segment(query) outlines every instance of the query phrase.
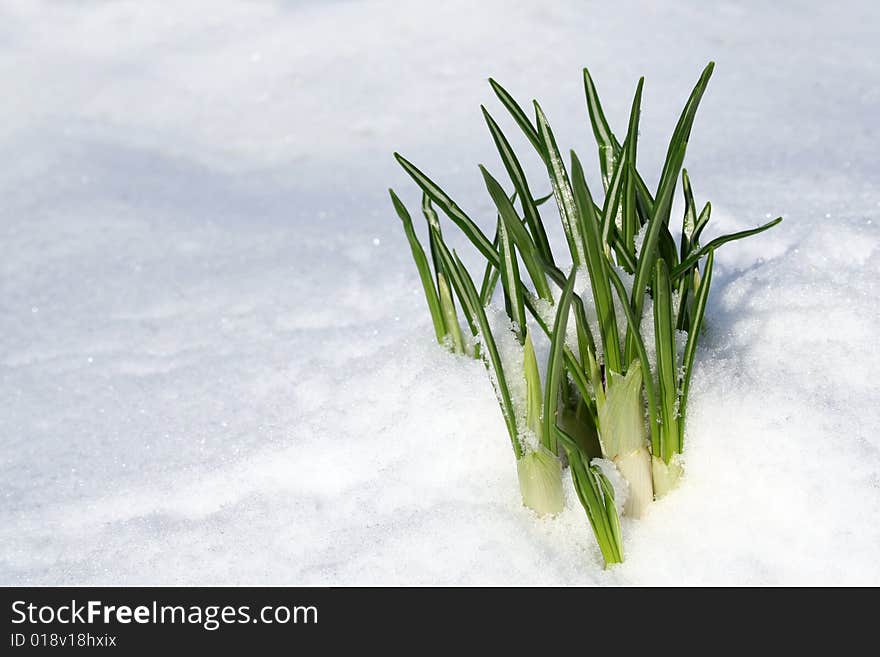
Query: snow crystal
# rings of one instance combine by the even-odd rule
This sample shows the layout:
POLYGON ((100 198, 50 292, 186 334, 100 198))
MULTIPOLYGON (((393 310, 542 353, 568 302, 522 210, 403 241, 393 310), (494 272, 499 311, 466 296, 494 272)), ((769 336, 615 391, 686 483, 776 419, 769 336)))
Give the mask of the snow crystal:
MULTIPOLYGON (((682 364, 688 338, 688 332, 681 330, 675 330, 673 334, 674 345, 677 361, 680 365, 682 364)), ((699 341, 698 343, 697 342, 699 348, 699 341)))
MULTIPOLYGON (((555 322, 556 305, 543 298, 538 298, 535 303, 535 309, 538 315, 545 325, 551 330, 555 322)), ((554 300, 558 296, 554 294, 554 300)))

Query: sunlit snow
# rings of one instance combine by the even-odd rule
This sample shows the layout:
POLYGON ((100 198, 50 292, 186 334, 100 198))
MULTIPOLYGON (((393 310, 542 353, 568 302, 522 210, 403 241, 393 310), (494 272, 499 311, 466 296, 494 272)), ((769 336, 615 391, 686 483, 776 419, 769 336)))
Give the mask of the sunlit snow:
MULTIPOLYGON (((880 189, 878 5, 870 2, 839 4, 636 3, 382 2, 6 2, 0 3, 0 249, 0 584, 880 584, 880 348, 880 189), (513 452, 494 393, 481 363, 438 348, 408 247, 385 190, 392 185, 418 219, 420 195, 391 155, 396 149, 430 174, 491 236, 496 218, 476 163, 509 184, 478 107, 486 103, 520 155, 536 197, 551 192, 545 168, 494 97, 485 78, 493 76, 523 103, 539 98, 563 153, 577 148, 595 196, 602 197, 597 152, 587 119, 580 68, 588 64, 612 127, 622 136, 636 82, 645 75, 638 162, 649 185, 655 185, 673 126, 692 85, 710 58, 718 63, 696 120, 686 162, 698 203, 714 203, 707 238, 785 217, 771 232, 720 249, 688 409, 686 479, 639 522, 623 521, 626 563, 606 570, 566 472, 567 509, 555 520, 539 519, 521 505, 513 452)), ((479 254, 446 222, 448 240, 477 277, 483 272, 479 254)), ((549 236, 561 254, 565 243, 557 216, 549 236)), ((546 358, 546 342, 534 331, 539 358, 546 358)), ((679 187, 673 216, 677 226, 683 211, 679 187)))

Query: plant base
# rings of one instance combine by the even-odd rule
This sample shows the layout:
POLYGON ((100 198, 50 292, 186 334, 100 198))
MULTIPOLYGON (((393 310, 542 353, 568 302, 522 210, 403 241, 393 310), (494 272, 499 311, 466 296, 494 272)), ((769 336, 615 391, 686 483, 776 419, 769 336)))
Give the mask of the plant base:
POLYGON ((517 470, 523 504, 540 515, 555 515, 562 511, 564 504, 564 499, 562 487, 562 470, 560 460, 544 447, 540 447, 536 450, 528 453, 517 461, 517 470))
POLYGON ((654 487, 652 481, 652 468, 651 457, 646 447, 625 455, 616 457, 613 461, 621 475, 627 482, 629 491, 623 510, 624 515, 635 518, 642 518, 648 506, 654 500, 654 487))
POLYGON ((673 457, 667 465, 661 458, 654 456, 652 459, 652 467, 655 497, 659 499, 676 487, 683 472, 683 468, 677 457, 673 457))

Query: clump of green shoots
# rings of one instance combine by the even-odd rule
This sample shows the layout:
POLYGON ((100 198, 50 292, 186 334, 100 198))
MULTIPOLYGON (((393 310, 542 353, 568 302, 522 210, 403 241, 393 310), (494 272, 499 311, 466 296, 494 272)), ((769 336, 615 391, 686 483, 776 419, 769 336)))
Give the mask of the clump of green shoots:
MULTIPOLYGON (((392 190, 392 201, 403 223, 421 278, 439 342, 457 353, 465 353, 464 345, 450 289, 454 289, 471 335, 472 353, 477 357, 482 356, 492 379, 514 452, 523 503, 540 514, 556 514, 563 509, 562 472, 553 431, 546 428, 543 419, 553 418, 553 413, 542 413, 545 400, 536 357, 525 314, 522 285, 516 253, 503 223, 498 220, 494 256, 484 274, 480 293, 457 255, 446 246, 430 197, 423 195, 423 213, 427 221, 434 273, 415 234, 409 214, 392 190), (503 287, 508 324, 499 329, 509 332, 515 340, 521 354, 520 362, 503 362, 493 327, 485 309, 500 276, 503 287), (512 392, 512 377, 522 377, 526 390, 524 399, 517 399, 512 392), (447 289, 445 300, 441 289, 445 283, 447 289), (457 331, 458 337, 448 338, 457 331)), ((548 287, 546 291, 548 299, 552 298, 548 287)))
POLYGON ((577 155, 572 150, 567 167, 543 110, 534 100, 534 122, 501 84, 489 79, 495 94, 545 165, 565 237, 571 269, 567 275, 559 266, 548 239, 539 207, 549 196, 536 200, 519 161, 503 131, 484 106, 483 114, 513 190, 509 192, 483 165, 479 168, 497 211, 495 239, 489 240, 476 223, 431 179, 399 153, 394 156, 423 192, 423 211, 427 220, 434 274, 417 239, 407 211, 393 191, 391 196, 405 229, 419 271, 438 341, 456 352, 482 357, 490 372, 515 453, 523 502, 540 513, 553 514, 562 509, 561 468, 567 462, 579 500, 589 519, 606 564, 623 561, 621 532, 614 490, 601 468, 612 463, 628 486, 624 514, 640 518, 654 499, 668 493, 681 477, 688 393, 711 281, 715 250, 725 243, 762 232, 781 222, 780 218, 753 229, 718 237, 701 246, 701 237, 712 213, 708 202, 698 214, 690 179, 683 165, 696 112, 715 65, 707 65, 687 101, 672 134, 657 189, 652 193, 637 169, 637 148, 643 79, 636 86, 624 140, 619 142, 608 124, 589 71, 583 70, 588 115, 597 144, 604 199, 594 200, 577 155), (510 330, 522 348, 522 366, 515 371, 501 359, 486 311, 500 277, 510 330), (456 254, 446 248, 435 206, 456 225, 487 261, 480 292, 456 254), (549 356, 542 388, 527 313, 549 341, 549 356), (670 229, 671 202, 680 177, 686 205, 678 245, 670 229), (524 376, 527 394, 519 409, 507 383, 510 376, 524 376), (459 325, 452 290, 457 298, 472 336, 466 342, 459 325), (644 339, 642 319, 647 312, 653 318, 653 340, 644 339), (579 272, 589 280, 588 291, 575 292, 579 272), (521 280, 520 259, 532 285, 521 280), (574 336, 569 336, 569 317, 574 317, 574 336))

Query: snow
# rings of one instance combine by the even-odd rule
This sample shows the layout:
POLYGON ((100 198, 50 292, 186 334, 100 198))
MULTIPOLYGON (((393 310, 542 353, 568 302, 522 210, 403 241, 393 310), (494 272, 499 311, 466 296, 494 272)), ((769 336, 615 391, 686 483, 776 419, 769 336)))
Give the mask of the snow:
MULTIPOLYGON (((0 105, 0 396, 0 584, 880 584, 880 396, 877 389, 880 261, 880 193, 876 119, 880 112, 876 3, 778 5, 622 2, 610 9, 597 3, 313 2, 60 3, 5 0, 0 6, 4 101, 0 105), (475 163, 503 172, 478 108, 486 102, 522 157, 535 195, 548 193, 546 171, 495 101, 485 78, 492 74, 522 102, 540 98, 561 149, 577 147, 595 193, 601 185, 581 87, 581 66, 589 65, 613 128, 622 134, 637 76, 646 75, 640 134, 640 167, 653 185, 681 104, 709 58, 718 63, 694 127, 686 163, 699 206, 711 198, 714 213, 704 239, 785 216, 779 228, 720 250, 688 409, 685 480, 638 522, 623 521, 626 564, 606 570, 567 476, 567 509, 555 520, 539 520, 521 506, 515 464, 495 396, 481 362, 447 354, 436 345, 410 253, 385 191, 392 185, 417 216, 419 195, 390 155, 397 149, 433 176, 488 232, 495 219, 475 163)), ((453 246, 478 276, 479 256, 448 227, 453 246)), ((550 239, 564 245, 557 221, 550 239)))

